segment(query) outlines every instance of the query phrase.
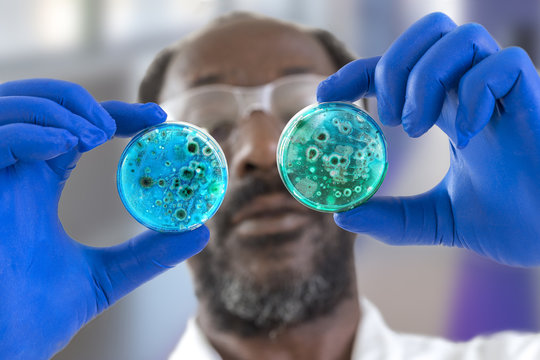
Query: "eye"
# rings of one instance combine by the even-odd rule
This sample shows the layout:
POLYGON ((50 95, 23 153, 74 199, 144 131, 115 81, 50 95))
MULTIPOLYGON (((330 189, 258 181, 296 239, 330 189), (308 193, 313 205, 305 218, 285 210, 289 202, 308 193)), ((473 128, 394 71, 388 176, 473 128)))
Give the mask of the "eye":
POLYGON ((286 123, 297 113, 291 111, 286 113, 281 116, 284 122, 286 123))
POLYGON ((311 104, 307 104, 307 105, 302 102, 297 103, 285 104, 287 105, 277 109, 277 113, 284 123, 287 123, 295 115, 306 106, 311 104))
POLYGON ((224 141, 229 137, 231 133, 234 129, 234 124, 230 122, 221 122, 209 129, 209 132, 214 139, 219 142, 224 141))

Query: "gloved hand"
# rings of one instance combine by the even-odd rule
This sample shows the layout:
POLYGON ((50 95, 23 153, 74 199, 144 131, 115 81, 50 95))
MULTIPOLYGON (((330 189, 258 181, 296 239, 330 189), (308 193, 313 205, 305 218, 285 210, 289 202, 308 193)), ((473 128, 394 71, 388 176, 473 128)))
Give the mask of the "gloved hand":
POLYGON ((160 273, 198 252, 206 245, 209 235, 206 227, 182 234, 162 234, 149 230, 120 245, 108 248, 95 248, 82 245, 66 234, 58 217, 58 202, 65 182, 83 152, 89 151, 114 136, 129 136, 146 127, 163 122, 167 115, 155 104, 129 104, 115 101, 99 104, 80 85, 54 80, 39 79, 5 83, 0 86, 0 221, 0 359, 46 359, 61 349, 82 326, 136 287, 160 273))
POLYGON ((413 197, 377 197, 355 209, 334 215, 336 223, 346 230, 368 234, 386 243, 397 245, 442 245, 468 248, 502 263, 527 266, 540 265, 540 188, 538 184, 540 177, 540 79, 526 52, 519 48, 500 49, 484 28, 474 23, 457 27, 445 14, 435 13, 422 18, 396 40, 382 57, 353 61, 321 83, 318 90, 318 101, 351 100, 366 96, 377 96, 380 120, 385 125, 400 125, 412 137, 419 137, 435 124, 450 138, 450 167, 444 179, 430 191, 413 197))

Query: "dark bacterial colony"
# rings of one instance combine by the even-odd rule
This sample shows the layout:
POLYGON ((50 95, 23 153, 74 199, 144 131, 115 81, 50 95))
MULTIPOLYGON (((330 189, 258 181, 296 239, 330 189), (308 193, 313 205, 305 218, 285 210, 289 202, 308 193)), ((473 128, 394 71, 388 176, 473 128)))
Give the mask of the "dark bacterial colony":
POLYGON ((351 209, 365 202, 377 191, 383 180, 387 170, 386 143, 381 130, 372 118, 365 112, 351 103, 339 102, 331 102, 312 105, 304 109, 294 116, 283 131, 278 144, 277 160, 279 173, 286 187, 298 201, 315 210, 326 212, 337 212, 351 209))
POLYGON ((214 139, 200 129, 189 124, 179 123, 168 123, 150 128, 135 136, 128 145, 121 156, 117 176, 118 191, 125 207, 135 219, 150 229, 163 232, 177 232, 196 228, 213 216, 223 201, 227 185, 227 165, 222 151, 214 139))

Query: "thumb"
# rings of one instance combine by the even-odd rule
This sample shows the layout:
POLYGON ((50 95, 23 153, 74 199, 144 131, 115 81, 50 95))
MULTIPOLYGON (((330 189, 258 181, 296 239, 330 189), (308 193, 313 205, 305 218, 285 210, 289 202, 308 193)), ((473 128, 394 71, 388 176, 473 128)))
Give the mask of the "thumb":
POLYGON ((445 204, 444 195, 433 190, 423 194, 409 197, 383 197, 373 198, 366 203, 350 211, 333 214, 336 224, 347 231, 369 235, 385 243, 392 245, 453 245, 453 219, 447 194, 445 204))
POLYGON ((206 246, 209 238, 209 230, 203 225, 195 230, 179 233, 161 233, 150 230, 146 231, 131 239, 119 245, 108 248, 89 248, 91 261, 93 281, 96 289, 98 308, 98 313, 105 309, 125 295, 152 278, 165 271, 172 268, 177 264, 198 253, 206 246))

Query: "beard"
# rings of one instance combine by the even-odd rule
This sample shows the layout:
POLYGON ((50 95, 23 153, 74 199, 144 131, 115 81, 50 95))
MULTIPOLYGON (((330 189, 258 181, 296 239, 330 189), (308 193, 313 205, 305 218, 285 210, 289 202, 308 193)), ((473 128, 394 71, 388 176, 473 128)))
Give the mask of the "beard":
POLYGON ((330 215, 311 211, 312 221, 309 226, 292 232, 252 237, 245 239, 236 238, 232 230, 231 220, 236 211, 260 195, 286 191, 278 176, 266 179, 251 178, 230 191, 220 212, 209 225, 213 239, 207 248, 188 261, 194 276, 196 294, 213 325, 222 331, 233 332, 244 337, 271 334, 280 329, 308 322, 330 313, 342 301, 351 296, 355 283, 353 256, 354 235, 337 228, 330 215), (283 266, 282 244, 303 240, 311 255, 307 264, 302 267, 294 266, 283 266), (265 264, 271 261, 271 265, 262 275, 246 270, 264 256, 265 264))

